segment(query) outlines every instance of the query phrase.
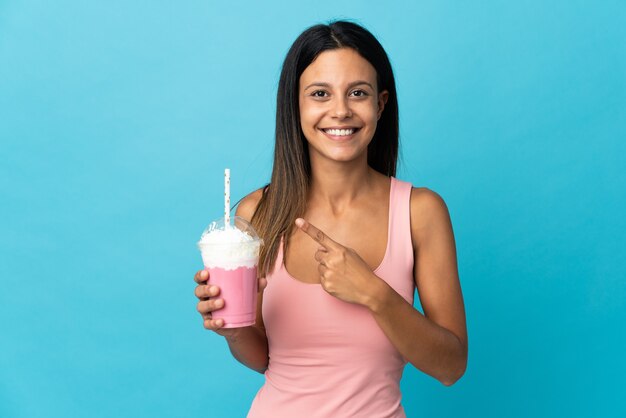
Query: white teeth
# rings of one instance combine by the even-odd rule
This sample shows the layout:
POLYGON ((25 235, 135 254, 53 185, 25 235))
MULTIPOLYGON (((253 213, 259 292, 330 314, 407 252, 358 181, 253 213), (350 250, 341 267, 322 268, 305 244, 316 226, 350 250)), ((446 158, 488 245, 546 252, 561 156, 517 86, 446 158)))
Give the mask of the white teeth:
POLYGON ((353 134, 355 130, 355 129, 350 128, 352 129, 325 129, 324 131, 331 135, 336 136, 345 136, 353 134))

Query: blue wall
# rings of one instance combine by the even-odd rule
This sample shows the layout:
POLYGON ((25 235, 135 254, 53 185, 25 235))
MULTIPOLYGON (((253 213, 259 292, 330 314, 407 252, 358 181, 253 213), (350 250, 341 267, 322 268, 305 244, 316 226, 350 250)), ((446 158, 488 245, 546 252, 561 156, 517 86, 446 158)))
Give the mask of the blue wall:
POLYGON ((470 355, 467 374, 450 388, 408 366, 402 382, 405 408, 411 417, 593 417, 624 416, 623 377, 625 373, 626 214, 626 6, 622 1, 414 2, 322 1, 285 5, 278 1, 229 3, 213 1, 0 1, 0 325, 0 417, 243 417, 263 377, 233 361, 222 339, 203 329, 195 305, 193 274, 202 264, 194 244, 208 221, 222 213, 222 169, 231 167, 233 199, 267 182, 271 167, 275 94, 280 65, 291 42, 306 26, 333 18, 354 18, 377 35, 392 59, 397 78, 401 116, 402 160, 398 177, 437 191, 448 204, 456 235, 460 275, 467 309, 470 355))

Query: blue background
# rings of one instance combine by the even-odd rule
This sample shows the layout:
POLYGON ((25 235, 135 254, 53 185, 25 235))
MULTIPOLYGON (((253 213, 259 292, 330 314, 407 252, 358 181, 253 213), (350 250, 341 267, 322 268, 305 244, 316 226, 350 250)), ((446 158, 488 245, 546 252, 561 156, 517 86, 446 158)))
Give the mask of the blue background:
POLYGON ((221 338, 203 329, 195 305, 193 273, 203 266, 194 244, 203 228, 222 211, 222 169, 231 167, 233 200, 269 181, 272 157, 276 85, 282 61, 290 44, 305 27, 334 18, 352 18, 368 27, 385 46, 396 72, 400 103, 402 156, 398 177, 438 192, 448 204, 454 227, 467 314, 470 348, 468 371, 450 388, 408 366, 401 384, 409 417, 611 417, 624 416, 626 257, 626 142, 626 5, 620 1, 412 1, 388 3, 377 1, 258 2, 178 1, 0 1, 0 327, 0 417, 243 417, 263 378, 235 362, 221 338))

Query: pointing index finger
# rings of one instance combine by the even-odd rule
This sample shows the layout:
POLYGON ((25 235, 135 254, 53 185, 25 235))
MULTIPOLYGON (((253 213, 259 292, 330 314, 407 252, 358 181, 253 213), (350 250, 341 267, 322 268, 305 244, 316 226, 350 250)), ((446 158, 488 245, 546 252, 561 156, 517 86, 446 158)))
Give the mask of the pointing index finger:
POLYGON ((304 232, 317 242, 327 249, 334 249, 340 245, 334 241, 330 238, 322 231, 307 221, 301 218, 297 218, 295 222, 298 227, 304 232))

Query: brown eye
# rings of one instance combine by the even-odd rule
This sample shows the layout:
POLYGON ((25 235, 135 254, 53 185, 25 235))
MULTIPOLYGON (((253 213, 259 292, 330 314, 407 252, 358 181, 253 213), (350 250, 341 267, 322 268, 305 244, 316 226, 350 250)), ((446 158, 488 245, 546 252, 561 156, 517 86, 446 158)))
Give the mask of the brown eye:
POLYGON ((363 90, 354 90, 351 94, 355 97, 363 97, 367 96, 367 92, 363 90))
POLYGON ((315 97, 324 98, 322 97, 327 97, 327 93, 326 92, 321 90, 317 90, 312 93, 311 96, 315 97))

